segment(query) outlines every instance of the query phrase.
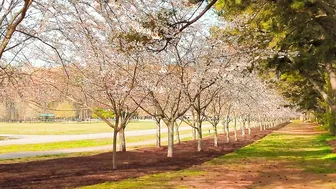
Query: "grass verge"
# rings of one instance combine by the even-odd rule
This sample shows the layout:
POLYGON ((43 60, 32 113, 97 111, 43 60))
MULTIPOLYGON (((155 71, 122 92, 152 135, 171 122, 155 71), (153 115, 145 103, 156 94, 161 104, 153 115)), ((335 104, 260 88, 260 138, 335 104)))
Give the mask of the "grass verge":
MULTIPOLYGON (((21 152, 28 151, 48 151, 53 150, 68 149, 77 148, 94 147, 101 146, 112 145, 112 136, 111 138, 93 139, 92 139, 73 141, 56 142, 48 143, 37 144, 11 145, 1 146, 0 154, 9 153, 21 152)), ((145 135, 143 136, 139 136, 127 137, 126 140, 127 143, 139 142, 152 140, 156 139, 154 135, 145 135)), ((191 132, 190 131, 184 131, 180 133, 182 134, 186 134, 191 132)), ((167 137, 167 134, 163 134, 162 137, 167 137)))
MULTIPOLYGON (((61 122, 39 123, 6 123, 0 122, 0 133, 5 134, 31 135, 59 135, 82 134, 88 134, 97 133, 112 132, 112 130, 106 123, 102 122, 95 122, 91 123, 83 122, 61 122)), ((131 130, 140 130, 155 129, 156 125, 155 121, 141 121, 133 120, 127 125, 126 130, 130 131, 131 130)), ((182 123, 181 127, 187 127, 186 123, 182 123)), ((203 125, 208 125, 208 122, 204 122, 203 125)))
MULTIPOLYGON (((112 135, 111 138, 93 139, 81 140, 73 141, 55 142, 49 143, 33 144, 29 144, 11 145, 1 146, 0 154, 31 151, 47 151, 65 149, 79 148, 92 147, 111 145, 112 145, 112 135)), ((144 135, 142 136, 138 136, 126 137, 126 144, 129 143, 141 142, 146 141, 155 140, 157 136, 153 135, 144 135)), ((180 135, 190 134, 191 136, 191 131, 187 130, 183 131, 180 131, 180 135)), ((203 129, 203 133, 204 136, 208 136, 210 132, 207 132, 208 128, 203 129)), ((162 133, 164 134, 161 134, 162 139, 166 139, 168 134, 166 133, 162 133)), ((191 138, 190 136, 189 139, 191 138)))
POLYGON ((181 189, 186 187, 177 186, 173 183, 169 183, 169 181, 174 179, 187 177, 198 176, 204 173, 203 172, 203 171, 195 169, 190 169, 186 170, 161 173, 157 174, 147 175, 139 178, 135 178, 127 179, 122 181, 110 183, 108 182, 96 185, 81 187, 81 189, 93 189, 97 188, 104 189, 127 189, 134 188, 138 189, 159 188, 168 188, 170 189, 177 188, 181 189))
MULTIPOLYGON (((102 150, 89 152, 71 153, 65 153, 52 155, 48 155, 32 157, 19 158, 11 159, 0 159, 0 163, 4 164, 15 163, 20 163, 32 161, 39 161, 51 159, 64 158, 72 157, 87 156, 95 155, 100 153, 107 152, 112 150, 112 147, 111 150, 102 150)), ((127 147, 128 150, 131 150, 136 149, 142 147, 154 147, 155 145, 156 144, 152 144, 150 145, 142 145, 130 147, 127 147)), ((141 136, 142 140, 145 141, 151 140, 152 136, 154 140, 156 138, 151 135, 149 136, 141 136)), ((181 138, 181 141, 187 141, 192 139, 192 137, 184 137, 186 138, 181 138)), ((202 135, 205 137, 210 136, 210 134, 206 133, 202 135)), ((37 148, 32 148, 35 146, 27 147, 30 148, 36 149, 41 147, 37 145, 37 148)), ((167 145, 167 142, 163 142, 160 144, 164 145, 162 146, 167 145)), ((137 138, 133 138, 136 139, 139 143, 140 138, 138 136, 137 138)), ((166 138, 167 134, 163 135, 162 134, 162 138, 166 138)), ((128 142, 132 141, 131 137, 126 141, 128 142)), ((107 138, 108 142, 112 140, 107 138)), ((175 137, 175 142, 177 142, 176 138, 175 137)), ((58 143, 57 147, 61 145, 59 144, 58 143)), ((50 147, 44 147, 46 149, 50 147)), ((50 146, 56 146, 54 145, 56 144, 52 145, 50 146)), ((72 141, 75 142, 79 142, 77 141, 72 141)), ((14 149, 18 149, 16 148, 11 148, 14 149)), ((180 133, 183 134, 183 132, 180 133)), ((41 144, 44 145, 46 144, 41 144)), ((1 154, 2 150, 0 153, 1 154)))
POLYGON ((8 140, 8 138, 6 137, 0 136, 0 141, 3 140, 8 140))
MULTIPOLYGON (((73 122, 52 122, 50 123, 0 123, 0 133, 10 134, 33 135, 56 135, 79 134, 89 134, 93 133, 112 132, 112 130, 106 123, 102 122, 87 123, 73 122)), ((127 126, 126 130, 136 130, 155 129, 155 121, 131 121, 127 126)))

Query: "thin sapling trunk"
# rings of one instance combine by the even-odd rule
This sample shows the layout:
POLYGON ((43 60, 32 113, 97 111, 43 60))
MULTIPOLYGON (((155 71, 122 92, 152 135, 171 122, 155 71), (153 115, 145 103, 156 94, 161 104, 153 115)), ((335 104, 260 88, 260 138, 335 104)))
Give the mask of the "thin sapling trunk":
POLYGON ((155 119, 156 121, 156 147, 161 147, 161 121, 162 123, 161 119, 157 118, 155 119))
POLYGON ((179 129, 179 124, 178 126, 177 122, 175 122, 175 130, 178 144, 180 144, 181 143, 179 129))
POLYGON ((117 161, 116 157, 117 145, 117 138, 118 132, 115 128, 114 130, 113 135, 113 145, 112 160, 112 169, 115 169, 113 170, 117 169, 117 165, 116 161, 117 161))
POLYGON ((237 134, 237 119, 235 115, 234 120, 234 133, 235 141, 238 141, 237 134))
POLYGON ((174 125, 175 121, 169 121, 167 125, 168 129, 168 148, 167 157, 173 157, 174 147, 174 125))
POLYGON ((213 125, 214 135, 214 146, 217 147, 218 147, 218 138, 217 125, 213 125))
POLYGON ((226 124, 226 142, 229 143, 230 141, 230 134, 229 125, 229 121, 227 121, 226 124))
POLYGON ((122 126, 119 131, 119 145, 120 149, 118 149, 122 152, 126 152, 126 147, 125 134, 125 130, 123 126, 122 126))

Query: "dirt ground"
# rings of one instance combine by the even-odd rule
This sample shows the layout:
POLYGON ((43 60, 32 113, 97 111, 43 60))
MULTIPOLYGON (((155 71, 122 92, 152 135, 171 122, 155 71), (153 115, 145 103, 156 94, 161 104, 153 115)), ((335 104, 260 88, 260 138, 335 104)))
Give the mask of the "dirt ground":
POLYGON ((96 184, 111 181, 116 181, 128 178, 132 178, 142 176, 147 174, 184 169, 194 165, 198 165, 219 156, 232 152, 257 140, 271 133, 273 129, 260 132, 258 128, 254 128, 250 136, 247 135, 243 140, 239 134, 239 141, 226 144, 224 135, 219 135, 220 147, 213 147, 213 137, 208 137, 203 140, 204 152, 196 152, 197 146, 196 141, 183 142, 175 145, 174 154, 174 158, 166 158, 167 147, 157 148, 153 147, 149 148, 142 148, 126 152, 117 152, 118 164, 118 170, 112 170, 111 153, 103 153, 98 155, 56 159, 22 163, 8 164, 0 164, 0 188, 72 188, 76 187, 96 184))

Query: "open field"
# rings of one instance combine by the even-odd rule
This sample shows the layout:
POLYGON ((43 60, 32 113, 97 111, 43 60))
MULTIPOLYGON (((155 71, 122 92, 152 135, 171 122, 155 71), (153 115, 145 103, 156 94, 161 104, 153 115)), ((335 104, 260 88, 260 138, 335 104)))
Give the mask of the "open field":
POLYGON ((83 188, 116 188, 121 189, 135 186, 140 189, 151 188, 246 188, 286 188, 299 189, 306 188, 313 189, 336 188, 336 155, 333 151, 336 146, 335 137, 330 135, 316 132, 316 125, 310 124, 301 124, 293 123, 288 126, 250 145, 238 150, 233 153, 218 157, 205 163, 200 166, 195 166, 184 170, 143 176, 138 178, 128 179, 118 182, 108 182, 83 188), (333 144, 332 148, 328 143, 329 143, 333 144))
MULTIPOLYGON (((54 135, 81 134, 85 134, 104 133, 114 131, 106 123, 102 122, 83 123, 77 122, 60 122, 62 123, 57 122, 53 123, 54 122, 48 123, 5 123, 1 122, 0 125, 0 134, 8 134, 31 135, 54 135)), ((156 126, 154 121, 132 121, 127 125, 126 130, 140 130, 155 129, 156 126)), ((202 124, 209 124, 207 121, 202 124)), ((187 126, 184 123, 180 126, 187 126)))
MULTIPOLYGON (((97 133, 112 132, 112 128, 109 127, 106 123, 102 122, 85 123, 75 122, 68 122, 60 123, 53 123, 0 123, 0 134, 10 134, 33 135, 53 135, 76 134, 84 134, 97 133)), ((155 121, 131 121, 128 125, 126 130, 136 130, 155 129, 155 121)))
MULTIPOLYGON (((25 162, 38 161, 54 159, 61 158, 77 157, 84 156, 91 156, 96 155, 102 153, 108 152, 112 150, 112 146, 111 149, 106 150, 102 150, 89 152, 82 152, 70 153, 66 153, 51 155, 47 155, 31 157, 20 158, 10 159, 0 159, 0 163, 2 164, 21 163, 25 162)), ((131 147, 127 147, 127 150, 133 150, 141 148, 150 147, 155 147, 155 146, 154 142, 152 145, 144 145, 131 147)), ((184 138, 181 138, 181 141, 191 141, 192 139, 192 137, 188 137, 184 138)), ((168 143, 166 140, 165 142, 161 142, 162 146, 164 146, 168 144, 168 143)), ((202 136, 207 137, 211 135, 207 133, 202 136)), ((149 139, 147 138, 143 141, 147 141, 149 139)), ((175 143, 177 143, 176 137, 175 139, 175 143)))
MULTIPOLYGON (((167 146, 160 148, 150 147, 142 148, 126 152, 117 152, 118 162, 118 170, 112 170, 112 163, 111 159, 112 155, 110 152, 106 153, 77 157, 63 158, 17 163, 12 163, 0 164, 0 169, 4 174, 0 174, 0 187, 15 188, 19 186, 22 188, 53 188, 56 186, 59 188, 71 188, 97 184, 107 182, 108 186, 112 182, 148 175, 164 172, 167 178, 174 178, 166 171, 175 171, 199 165, 214 158, 224 154, 229 153, 269 134, 273 130, 259 131, 257 128, 252 130, 252 135, 245 136, 244 140, 241 136, 239 141, 228 144, 224 144, 225 138, 223 134, 219 135, 219 139, 220 147, 213 147, 213 137, 207 137, 203 139, 204 152, 199 153, 196 149, 196 141, 187 141, 175 146, 174 158, 166 158, 167 146)), ((165 183, 159 183, 158 187, 167 188, 165 183)), ((192 171, 187 175, 197 175, 199 172, 192 171)))
MULTIPOLYGON (((112 135, 111 138, 94 139, 82 140, 71 141, 57 142, 47 143, 33 144, 29 144, 11 145, 1 146, 0 154, 11 153, 15 152, 36 151, 46 151, 64 149, 78 148, 91 147, 99 146, 112 145, 112 135)), ((156 135, 145 135, 141 136, 136 136, 126 137, 126 144, 129 143, 147 141, 156 139, 156 135)), ((187 130, 183 131, 180 131, 180 135, 189 134, 190 134, 191 137, 191 131, 187 130)), ((168 134, 164 133, 160 135, 162 139, 166 139, 168 134)), ((209 134, 208 132, 204 132, 204 136, 208 136, 209 134)), ((206 131, 206 129, 203 130, 206 131)))

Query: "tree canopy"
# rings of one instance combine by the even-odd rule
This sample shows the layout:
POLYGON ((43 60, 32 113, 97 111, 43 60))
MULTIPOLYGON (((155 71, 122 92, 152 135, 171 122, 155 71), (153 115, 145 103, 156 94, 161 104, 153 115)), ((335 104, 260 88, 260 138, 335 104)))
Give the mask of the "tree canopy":
POLYGON ((335 116, 336 79, 335 81, 336 29, 336 25, 335 2, 328 0, 289 0, 267 1, 261 0, 253 1, 219 0, 216 6, 217 12, 226 19, 231 21, 229 25, 223 32, 226 37, 229 36, 232 44, 236 43, 240 44, 245 52, 250 55, 252 66, 258 65, 257 67, 264 73, 271 71, 275 72, 278 77, 277 83, 283 94, 288 97, 303 109, 308 110, 314 110, 318 112, 324 111, 327 109, 318 101, 322 101, 328 105, 327 111, 331 111, 335 116))

